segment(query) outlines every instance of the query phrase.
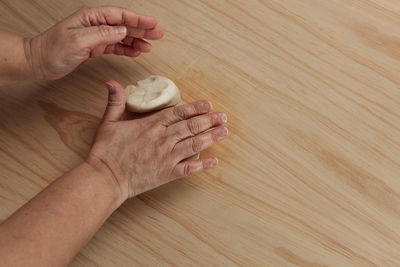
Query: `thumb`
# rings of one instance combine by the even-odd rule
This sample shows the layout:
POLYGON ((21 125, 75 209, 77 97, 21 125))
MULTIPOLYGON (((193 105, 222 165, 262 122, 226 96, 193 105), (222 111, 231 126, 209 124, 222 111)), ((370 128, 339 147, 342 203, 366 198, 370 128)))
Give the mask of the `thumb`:
POLYGON ((111 80, 106 83, 109 92, 108 99, 108 104, 105 111, 103 118, 104 121, 116 121, 120 120, 121 117, 124 112, 125 108, 126 98, 126 94, 124 88, 118 82, 111 80))
POLYGON ((80 30, 83 37, 84 35, 83 42, 83 47, 87 47, 92 49, 99 45, 108 45, 115 44, 121 41, 126 37, 127 33, 127 28, 124 26, 115 26, 101 25, 99 26, 87 27, 80 30))

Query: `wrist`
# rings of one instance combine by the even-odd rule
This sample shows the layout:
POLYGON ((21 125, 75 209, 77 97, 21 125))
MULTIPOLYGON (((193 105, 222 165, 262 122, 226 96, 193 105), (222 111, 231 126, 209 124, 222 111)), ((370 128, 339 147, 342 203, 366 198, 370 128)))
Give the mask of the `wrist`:
POLYGON ((43 62, 40 51, 40 41, 38 37, 33 37, 35 38, 25 38, 23 39, 23 43, 25 59, 25 76, 36 79, 40 80, 44 80, 45 78, 43 70, 43 62))
POLYGON ((114 195, 115 201, 115 208, 118 208, 128 197, 128 186, 124 183, 118 179, 117 175, 110 166, 107 162, 96 156, 91 153, 86 160, 85 163, 105 182, 110 191, 114 195))
POLYGON ((32 63, 32 54, 31 43, 30 39, 26 39, 19 35, 11 32, 0 31, 0 38, 3 42, 0 42, 0 55, 2 59, 2 64, 0 64, 0 84, 6 84, 17 81, 34 78, 34 69, 32 63))

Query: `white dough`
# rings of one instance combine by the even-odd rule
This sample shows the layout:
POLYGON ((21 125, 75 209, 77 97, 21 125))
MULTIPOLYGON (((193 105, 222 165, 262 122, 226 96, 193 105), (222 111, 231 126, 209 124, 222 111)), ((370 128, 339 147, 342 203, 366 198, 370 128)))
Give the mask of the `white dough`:
POLYGON ((174 106, 180 103, 181 101, 179 90, 175 84, 170 79, 160 76, 153 75, 143 80, 137 82, 137 85, 128 85, 125 89, 127 96, 127 109, 132 112, 141 113, 159 110, 168 107, 174 106))

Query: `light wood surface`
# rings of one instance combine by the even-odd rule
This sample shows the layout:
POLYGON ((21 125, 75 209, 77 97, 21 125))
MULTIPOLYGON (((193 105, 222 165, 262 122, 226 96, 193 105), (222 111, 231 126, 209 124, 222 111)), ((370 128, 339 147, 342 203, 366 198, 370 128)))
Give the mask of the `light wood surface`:
POLYGON ((220 160, 219 166, 214 170, 174 182, 130 200, 114 213, 92 240, 76 257, 71 266, 196 266, 400 266, 400 4, 393 0, 303 0, 242 1, 185 0, 54 1, 0 0, 0 28, 31 36, 37 34, 84 5, 114 4, 157 17, 166 34, 164 40, 155 44, 153 52, 134 60, 109 56, 89 61, 71 75, 59 81, 17 84, 0 89, 0 220, 4 219, 58 176, 82 161, 88 151, 91 140, 106 103, 105 80, 114 79, 126 85, 152 74, 164 75, 177 82, 185 102, 201 99, 211 99, 216 111, 228 112, 230 137, 219 145, 207 150, 203 155, 216 155, 220 160))

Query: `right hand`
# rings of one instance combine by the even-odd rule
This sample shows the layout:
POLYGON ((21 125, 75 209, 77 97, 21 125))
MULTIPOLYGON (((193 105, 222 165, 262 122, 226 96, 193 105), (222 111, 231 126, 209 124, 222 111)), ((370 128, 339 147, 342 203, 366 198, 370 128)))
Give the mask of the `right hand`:
POLYGON ((113 179, 120 190, 122 201, 176 179, 206 170, 215 167, 217 163, 217 158, 213 156, 196 160, 184 160, 211 146, 227 137, 228 131, 224 126, 227 120, 225 113, 211 113, 212 106, 209 101, 203 100, 184 105, 168 108, 146 117, 138 119, 123 121, 121 117, 125 109, 126 95, 122 86, 117 81, 109 81, 107 85, 109 90, 109 100, 102 122, 98 129, 94 142, 88 157, 87 162, 96 169, 109 175, 113 179))

